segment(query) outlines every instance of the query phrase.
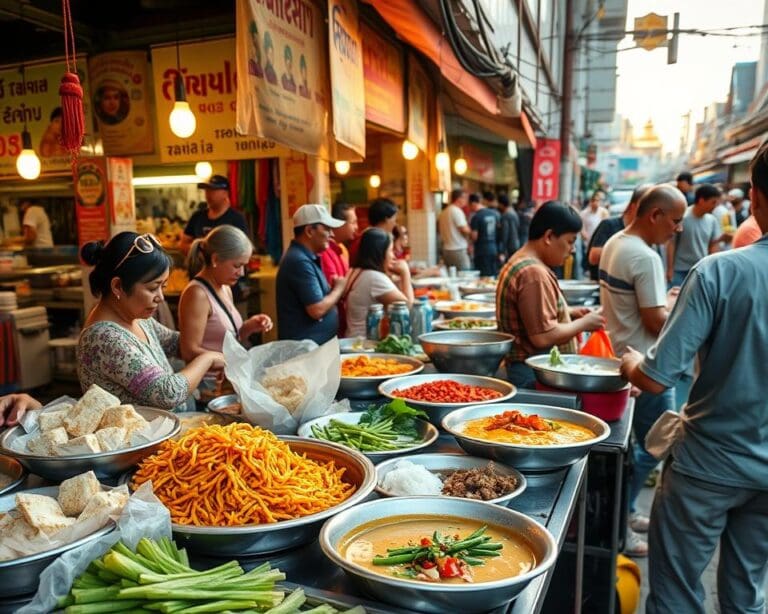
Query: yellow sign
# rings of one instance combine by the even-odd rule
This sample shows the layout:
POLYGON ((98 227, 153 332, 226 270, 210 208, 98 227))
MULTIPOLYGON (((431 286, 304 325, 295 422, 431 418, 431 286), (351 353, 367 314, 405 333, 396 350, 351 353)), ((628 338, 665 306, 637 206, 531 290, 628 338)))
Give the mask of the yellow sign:
POLYGON ((638 46, 650 51, 665 44, 667 40, 667 16, 662 16, 654 13, 650 13, 642 17, 636 18, 634 22, 634 40, 638 46))
POLYGON ((152 60, 159 149, 161 162, 194 162, 204 160, 250 159, 283 156, 289 153, 288 149, 268 139, 238 134, 235 128, 236 118, 236 104, 235 39, 226 39, 181 45, 179 52, 181 62, 180 73, 185 83, 188 102, 196 117, 197 125, 195 133, 188 139, 179 138, 171 132, 168 119, 174 103, 174 82, 177 74, 176 46, 152 48, 152 60))
MULTIPOLYGON (((25 66, 24 80, 18 66, 0 71, 0 178, 19 179, 15 164, 22 147, 21 135, 25 125, 31 136, 33 148, 41 159, 42 175, 71 175, 70 157, 60 144, 61 128, 61 100, 58 92, 61 78, 66 70, 62 61, 25 66)), ((80 81, 83 86, 86 134, 92 133, 92 122, 85 61, 81 58, 77 65, 80 81)))

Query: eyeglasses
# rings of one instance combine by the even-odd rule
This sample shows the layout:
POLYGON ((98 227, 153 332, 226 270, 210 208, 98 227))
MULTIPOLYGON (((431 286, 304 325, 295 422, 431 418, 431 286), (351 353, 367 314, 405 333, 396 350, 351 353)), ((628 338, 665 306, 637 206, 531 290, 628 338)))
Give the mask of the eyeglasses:
POLYGON ((142 234, 144 235, 139 235, 134 239, 133 244, 126 254, 112 271, 117 271, 132 254, 134 251, 138 251, 144 254, 148 254, 154 251, 155 247, 160 248, 161 246, 159 242, 155 236, 149 233, 142 234))

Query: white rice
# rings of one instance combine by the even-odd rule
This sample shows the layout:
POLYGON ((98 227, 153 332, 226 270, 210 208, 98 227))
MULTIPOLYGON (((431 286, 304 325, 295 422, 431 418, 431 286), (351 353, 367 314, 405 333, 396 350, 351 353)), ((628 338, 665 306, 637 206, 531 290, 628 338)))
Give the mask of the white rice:
POLYGON ((442 491, 442 480, 423 466, 404 459, 397 462, 392 470, 385 475, 380 484, 383 489, 397 496, 424 495, 440 495, 442 491))

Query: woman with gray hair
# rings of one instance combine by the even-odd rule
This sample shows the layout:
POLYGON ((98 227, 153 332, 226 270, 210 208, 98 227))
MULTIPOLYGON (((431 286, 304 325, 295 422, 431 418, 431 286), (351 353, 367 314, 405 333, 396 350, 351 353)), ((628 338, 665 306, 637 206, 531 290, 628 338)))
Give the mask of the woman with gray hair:
POLYGON ((187 262, 191 280, 180 297, 179 310, 180 345, 181 357, 188 361, 207 350, 221 351, 226 331, 231 331, 244 345, 248 345, 250 336, 255 333, 269 331, 273 326, 270 317, 264 314, 255 315, 244 322, 234 303, 231 287, 241 278, 253 251, 252 243, 243 231, 231 225, 222 225, 211 230, 204 238, 195 240, 191 245, 187 262))

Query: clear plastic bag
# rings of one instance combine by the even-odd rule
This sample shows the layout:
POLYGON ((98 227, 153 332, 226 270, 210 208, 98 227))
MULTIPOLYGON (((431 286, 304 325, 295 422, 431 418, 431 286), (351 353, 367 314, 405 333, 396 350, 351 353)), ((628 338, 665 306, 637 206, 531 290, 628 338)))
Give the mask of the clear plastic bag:
POLYGON ((338 339, 335 337, 321 346, 311 341, 277 341, 245 350, 229 331, 224 339, 223 352, 226 359, 225 375, 232 384, 240 399, 243 414, 251 423, 279 434, 295 434, 299 425, 312 419, 344 410, 333 401, 340 383, 340 353, 338 339), (292 376, 301 378, 306 385, 306 392, 298 406, 291 410, 274 399, 262 384, 266 378, 275 379, 288 378, 292 376))

